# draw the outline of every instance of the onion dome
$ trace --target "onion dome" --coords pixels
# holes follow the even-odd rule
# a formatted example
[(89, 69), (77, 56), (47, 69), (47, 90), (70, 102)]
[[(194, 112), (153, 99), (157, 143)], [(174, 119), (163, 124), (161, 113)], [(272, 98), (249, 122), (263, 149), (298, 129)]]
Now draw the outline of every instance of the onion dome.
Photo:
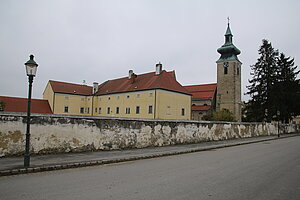
[(225, 35), (225, 44), (221, 46), (221, 47), (217, 49), (217, 52), (221, 54), (221, 55), (218, 61), (216, 62), (219, 62), (231, 60), (238, 60), (237, 54), (238, 55), (242, 52), (236, 47), (235, 47), (232, 41), (233, 36), (230, 29), (229, 22), (228, 25)]

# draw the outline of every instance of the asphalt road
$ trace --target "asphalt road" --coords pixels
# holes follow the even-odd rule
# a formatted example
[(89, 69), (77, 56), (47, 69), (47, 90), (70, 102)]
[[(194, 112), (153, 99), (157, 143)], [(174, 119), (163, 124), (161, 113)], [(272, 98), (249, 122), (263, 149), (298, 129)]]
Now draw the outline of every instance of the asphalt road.
[(0, 177), (0, 200), (13, 199), (71, 199), (126, 199), (130, 200), (137, 199), (169, 199), (173, 200), (206, 199), (212, 200), (217, 199), (223, 200), (230, 199), (244, 200), (253, 199), (258, 200), (281, 199), (296, 200), (300, 199), (300, 136), (288, 138), (215, 150), (144, 160), (101, 166), (72, 169), (14, 176)]

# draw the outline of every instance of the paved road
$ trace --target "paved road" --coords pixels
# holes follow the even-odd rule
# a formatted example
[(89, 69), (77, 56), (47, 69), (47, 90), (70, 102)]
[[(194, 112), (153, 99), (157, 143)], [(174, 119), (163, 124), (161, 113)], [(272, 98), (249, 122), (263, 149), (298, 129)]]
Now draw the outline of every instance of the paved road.
[(296, 200), (300, 199), (300, 136), (282, 139), (209, 151), (166, 157), (109, 165), (47, 172), (14, 176), (0, 177), (0, 199), (71, 199), (162, 199), (183, 200), (196, 199), (207, 199), (211, 200), (218, 199), (222, 200), (231, 199), (245, 200), (250, 199), (283, 199)]

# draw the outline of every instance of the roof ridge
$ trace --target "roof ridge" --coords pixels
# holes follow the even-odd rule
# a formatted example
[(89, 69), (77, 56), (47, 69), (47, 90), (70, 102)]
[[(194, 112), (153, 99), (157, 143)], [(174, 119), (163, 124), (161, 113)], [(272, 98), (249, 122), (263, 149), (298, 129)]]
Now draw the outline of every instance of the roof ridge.
[(182, 87), (187, 87), (200, 86), (214, 85), (217, 85), (217, 83), (209, 83), (207, 84), (202, 84), (190, 85), (186, 85)]
[[(27, 100), (29, 98), (25, 97), (18, 97), (4, 96), (0, 96), (0, 98), (5, 98), (18, 99), (23, 99)], [(49, 100), (38, 98), (32, 98), (32, 100), (39, 100), (43, 101), (47, 101)]]
[(91, 87), (92, 89), (92, 86), (86, 85), (75, 83), (65, 82), (63, 81), (49, 80), (49, 82), (52, 82), (64, 84), (74, 85), (81, 86)]

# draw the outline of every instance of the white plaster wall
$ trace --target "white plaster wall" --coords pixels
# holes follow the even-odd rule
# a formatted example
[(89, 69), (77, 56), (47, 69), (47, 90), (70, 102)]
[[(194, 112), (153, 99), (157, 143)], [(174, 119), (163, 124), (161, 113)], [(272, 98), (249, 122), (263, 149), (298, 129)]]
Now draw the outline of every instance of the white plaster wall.
[[(142, 148), (152, 146), (162, 146), (175, 144), (196, 143), (203, 141), (220, 140), (268, 135), (276, 135), (278, 132), (277, 126), (273, 124), (247, 123), (242, 124), (236, 123), (213, 123), (209, 122), (153, 120), (141, 120), (119, 119), (92, 117), (88, 118), (69, 116), (39, 115), (33, 117), (31, 127), (31, 152), (37, 154), (71, 152), (77, 152), (97, 150), (109, 150), (129, 148)], [(25, 143), (26, 117), (22, 115), (12, 114), (0, 114), (0, 157), (23, 154)], [(285, 128), (285, 133), (297, 132), (297, 127), (290, 125)]]

